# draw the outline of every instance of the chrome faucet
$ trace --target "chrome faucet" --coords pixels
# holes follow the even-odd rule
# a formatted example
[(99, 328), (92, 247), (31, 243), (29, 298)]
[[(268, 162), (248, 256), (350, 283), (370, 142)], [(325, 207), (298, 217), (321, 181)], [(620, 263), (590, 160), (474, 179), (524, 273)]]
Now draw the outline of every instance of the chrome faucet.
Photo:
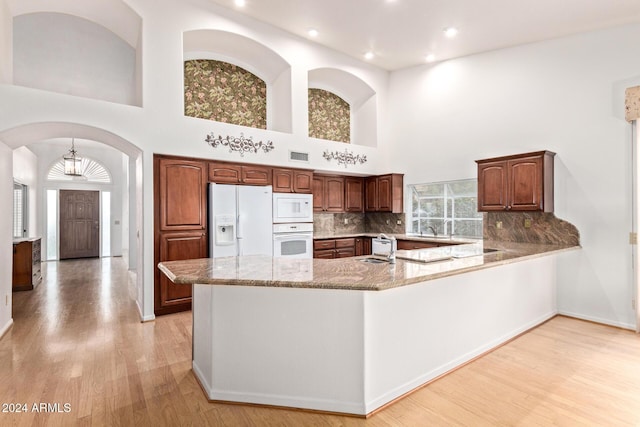
[(449, 232), (448, 234), (450, 239), (452, 239), (453, 233), (453, 223), (451, 219), (445, 219), (443, 225), (445, 233), (447, 229), (447, 224), (449, 224)]
[(391, 244), (391, 246), (389, 254), (387, 257), (388, 262), (391, 264), (395, 264), (396, 262), (396, 258), (397, 242), (396, 238), (392, 236), (390, 240)]
[(430, 229), (433, 233), (434, 237), (437, 237), (437, 229), (432, 226), (427, 226), (427, 229)]

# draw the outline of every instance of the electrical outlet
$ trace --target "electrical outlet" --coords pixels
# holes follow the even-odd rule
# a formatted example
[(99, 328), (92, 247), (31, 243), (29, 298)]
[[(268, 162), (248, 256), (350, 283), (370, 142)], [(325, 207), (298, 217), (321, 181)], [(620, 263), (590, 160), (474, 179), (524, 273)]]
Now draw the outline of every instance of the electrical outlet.
[(7, 294), (6, 293), (5, 300), (5, 305), (8, 306), (9, 299), (9, 295)]
[(397, 220), (396, 223), (398, 225), (402, 225), (402, 221), (401, 220)]
[(390, 224), (390, 220), (388, 219), (385, 221), (387, 226), (388, 225)]
[(529, 218), (525, 218), (524, 221), (524, 228), (530, 228), (532, 224), (532, 220)]
[(635, 310), (636, 308), (636, 300), (634, 299), (632, 299), (632, 309)]
[(348, 225), (348, 220), (349, 222), (348, 218), (344, 218), (344, 225)]
[(503, 227), (503, 222), (501, 221), (497, 221), (495, 225), (496, 225), (496, 229), (502, 229)]
[(630, 232), (629, 235), (629, 244), (635, 245), (636, 243), (637, 245), (637, 233), (635, 232)]

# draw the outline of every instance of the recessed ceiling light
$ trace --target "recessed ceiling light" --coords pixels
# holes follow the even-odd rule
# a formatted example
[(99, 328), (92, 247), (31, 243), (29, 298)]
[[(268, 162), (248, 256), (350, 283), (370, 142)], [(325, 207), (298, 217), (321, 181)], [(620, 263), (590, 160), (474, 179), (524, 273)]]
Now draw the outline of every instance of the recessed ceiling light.
[(365, 59), (369, 60), (374, 58), (374, 53), (370, 51), (364, 54)]
[(244, 7), (246, 5), (246, 1), (244, 0), (234, 0), (235, 5), (239, 7)]
[(443, 30), (445, 36), (450, 38), (455, 37), (458, 33), (458, 29), (454, 27), (448, 27)]
[(428, 62), (433, 62), (435, 59), (435, 55), (433, 54), (428, 54), (427, 56), (426, 54), (425, 60)]
[(308, 35), (311, 37), (317, 37), (319, 33), (316, 29), (309, 29), (308, 31)]

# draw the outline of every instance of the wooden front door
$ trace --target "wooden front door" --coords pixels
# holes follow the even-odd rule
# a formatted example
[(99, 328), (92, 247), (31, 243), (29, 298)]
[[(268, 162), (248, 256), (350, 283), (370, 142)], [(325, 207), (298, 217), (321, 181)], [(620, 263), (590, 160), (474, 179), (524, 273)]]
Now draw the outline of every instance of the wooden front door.
[(60, 259), (99, 257), (99, 238), (100, 234), (99, 211), (99, 191), (60, 190)]

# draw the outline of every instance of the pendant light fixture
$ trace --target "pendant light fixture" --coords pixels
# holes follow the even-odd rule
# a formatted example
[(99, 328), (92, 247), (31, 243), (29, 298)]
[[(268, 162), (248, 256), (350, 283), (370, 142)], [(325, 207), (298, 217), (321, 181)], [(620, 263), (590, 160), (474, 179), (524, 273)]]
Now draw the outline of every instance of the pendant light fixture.
[(67, 154), (63, 156), (64, 164), (64, 174), (71, 176), (82, 176), (81, 165), (82, 160), (79, 156), (78, 158), (74, 143), (74, 139), (72, 137), (72, 143), (71, 148)]

